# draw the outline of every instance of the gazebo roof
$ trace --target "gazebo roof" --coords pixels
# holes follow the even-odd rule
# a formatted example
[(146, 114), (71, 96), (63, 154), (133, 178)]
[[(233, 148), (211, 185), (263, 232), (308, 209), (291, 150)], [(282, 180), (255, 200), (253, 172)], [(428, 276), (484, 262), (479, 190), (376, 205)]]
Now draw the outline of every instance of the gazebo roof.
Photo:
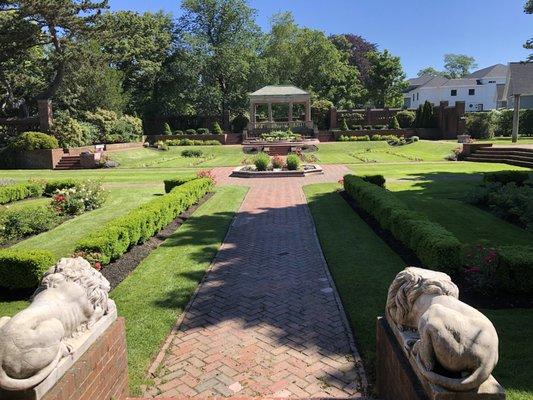
[(250, 96), (284, 96), (305, 95), (309, 95), (309, 93), (301, 89), (291, 85), (270, 85), (262, 88), (250, 94)]

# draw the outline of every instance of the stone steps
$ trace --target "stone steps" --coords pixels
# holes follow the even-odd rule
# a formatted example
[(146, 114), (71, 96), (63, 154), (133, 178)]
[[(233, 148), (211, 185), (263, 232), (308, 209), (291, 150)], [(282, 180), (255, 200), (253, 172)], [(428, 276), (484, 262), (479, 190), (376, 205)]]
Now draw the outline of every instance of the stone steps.
[(68, 170), (81, 169), (81, 160), (79, 155), (74, 156), (68, 155), (64, 155), (60, 160), (54, 169), (57, 170)]
[(480, 162), (484, 162), (503, 163), (530, 168), (533, 168), (533, 149), (521, 147), (484, 147), (477, 150), (473, 153), (465, 158), (467, 161)]

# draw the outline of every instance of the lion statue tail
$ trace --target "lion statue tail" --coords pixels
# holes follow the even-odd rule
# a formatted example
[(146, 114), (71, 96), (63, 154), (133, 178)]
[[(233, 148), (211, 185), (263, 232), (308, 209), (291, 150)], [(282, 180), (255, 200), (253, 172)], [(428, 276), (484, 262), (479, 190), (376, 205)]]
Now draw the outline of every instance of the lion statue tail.
[(487, 380), (491, 373), (495, 362), (490, 361), (482, 363), (478, 368), (465, 378), (450, 378), (427, 370), (423, 365), (418, 354), (415, 357), (418, 368), (428, 381), (434, 384), (449, 390), (458, 392), (465, 391), (469, 391), (478, 388), (481, 384)]
[(44, 368), (35, 375), (29, 378), (21, 379), (12, 378), (7, 375), (3, 368), (2, 356), (0, 353), (0, 387), (6, 390), (15, 391), (19, 391), (28, 389), (32, 388), (42, 382), (54, 369), (57, 366), (63, 355), (62, 351), (60, 347), (56, 356), (49, 365)]

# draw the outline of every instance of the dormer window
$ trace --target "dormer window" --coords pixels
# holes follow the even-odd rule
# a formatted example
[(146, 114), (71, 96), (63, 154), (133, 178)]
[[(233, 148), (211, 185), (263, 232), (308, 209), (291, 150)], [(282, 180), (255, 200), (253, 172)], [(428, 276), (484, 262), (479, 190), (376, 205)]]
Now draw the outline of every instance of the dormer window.
[(452, 96), (457, 96), (457, 91), (456, 89), (452, 89), (450, 93), (451, 96), (454, 97)]

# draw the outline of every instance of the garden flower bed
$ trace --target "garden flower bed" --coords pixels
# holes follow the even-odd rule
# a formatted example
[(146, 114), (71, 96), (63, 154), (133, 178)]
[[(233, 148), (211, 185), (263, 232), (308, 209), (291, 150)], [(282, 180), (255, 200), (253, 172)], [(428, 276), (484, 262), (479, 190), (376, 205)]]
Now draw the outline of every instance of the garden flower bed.
[(235, 168), (230, 176), (237, 177), (247, 178), (268, 177), (304, 177), (308, 175), (319, 174), (323, 174), (323, 169), (319, 165), (313, 164), (306, 164), (301, 166), (301, 168), (297, 170), (289, 170), (285, 168), (267, 170), (265, 171), (260, 171), (254, 166), (247, 165)]

